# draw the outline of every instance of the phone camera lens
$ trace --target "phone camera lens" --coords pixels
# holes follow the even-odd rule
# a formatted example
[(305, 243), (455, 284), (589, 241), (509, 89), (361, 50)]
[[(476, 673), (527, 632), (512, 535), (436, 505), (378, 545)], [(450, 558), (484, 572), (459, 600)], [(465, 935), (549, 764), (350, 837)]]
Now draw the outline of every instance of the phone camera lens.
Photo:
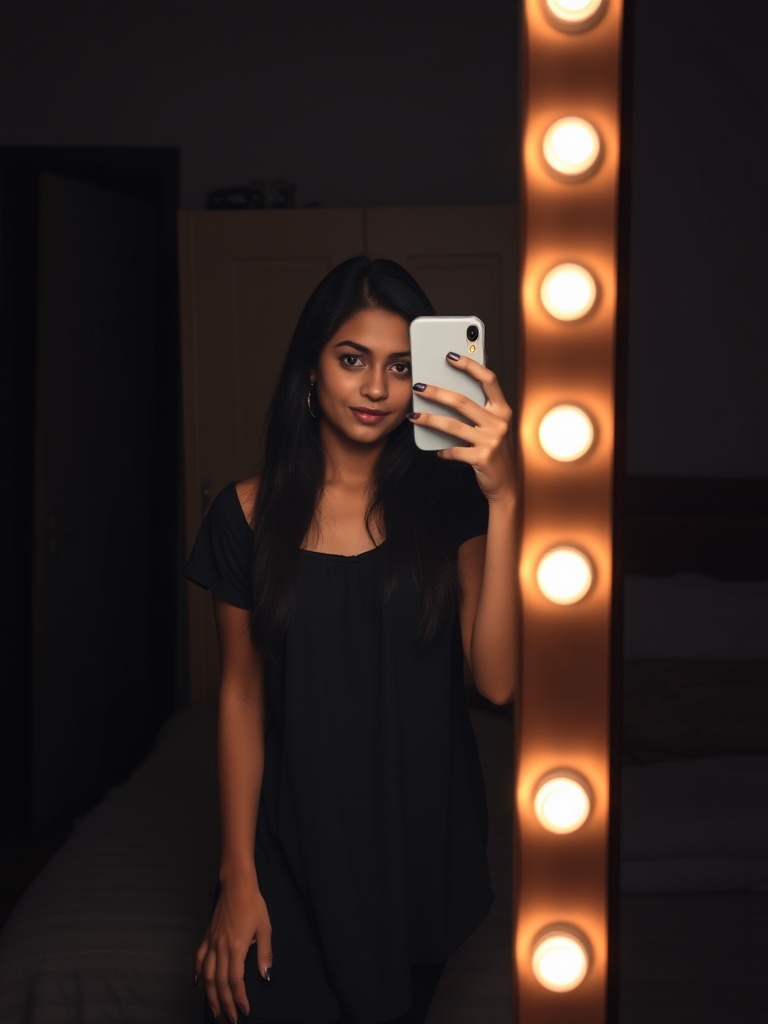
[(470, 341), (476, 341), (478, 337), (479, 332), (477, 326), (471, 324), (467, 329), (467, 339)]

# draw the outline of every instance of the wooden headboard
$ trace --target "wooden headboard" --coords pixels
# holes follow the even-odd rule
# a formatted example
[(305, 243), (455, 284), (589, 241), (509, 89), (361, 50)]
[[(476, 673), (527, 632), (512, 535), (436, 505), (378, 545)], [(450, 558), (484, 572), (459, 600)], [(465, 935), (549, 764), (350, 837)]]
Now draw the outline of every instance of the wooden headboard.
[(624, 573), (637, 575), (657, 576), (680, 572), (698, 572), (715, 578), (749, 580), (768, 579), (768, 480), (631, 476), (626, 479), (624, 498), (624, 537), (621, 545)]

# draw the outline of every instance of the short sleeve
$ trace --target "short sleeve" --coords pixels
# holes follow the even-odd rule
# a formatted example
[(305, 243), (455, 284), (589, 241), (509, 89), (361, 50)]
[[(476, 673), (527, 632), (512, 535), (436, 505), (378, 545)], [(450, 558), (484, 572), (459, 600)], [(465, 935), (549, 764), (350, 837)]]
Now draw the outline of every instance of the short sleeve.
[(474, 537), (487, 534), (488, 524), (488, 502), (479, 486), (474, 472), (470, 466), (463, 465), (460, 472), (457, 499), (457, 546)]
[(245, 518), (237, 494), (235, 483), (231, 482), (225, 487), (214, 500), (204, 518), (184, 570), (186, 579), (210, 591), (223, 600), (239, 608), (250, 609), (253, 605), (251, 582), (252, 542), (252, 531)]

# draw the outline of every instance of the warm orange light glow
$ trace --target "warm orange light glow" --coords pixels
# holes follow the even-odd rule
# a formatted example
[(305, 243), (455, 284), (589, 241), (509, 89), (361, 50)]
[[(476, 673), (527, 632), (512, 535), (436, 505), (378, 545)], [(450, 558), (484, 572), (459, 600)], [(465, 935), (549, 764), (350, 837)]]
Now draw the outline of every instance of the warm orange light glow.
[(581, 407), (571, 404), (559, 404), (548, 411), (540, 422), (538, 433), (539, 443), (544, 451), (553, 459), (560, 462), (569, 462), (577, 460), (589, 452), (594, 442), (595, 430), (592, 419)]
[(559, 119), (552, 123), (544, 134), (542, 145), (544, 159), (552, 171), (569, 180), (581, 180), (593, 170), (598, 160), (601, 150), (600, 138), (596, 129), (589, 121), (582, 117), (568, 116)]
[(609, 826), (611, 814), (612, 638), (614, 606), (614, 501), (616, 417), (617, 274), (623, 0), (523, 0), (525, 71), (522, 151), (525, 201), (521, 258), (521, 354), (518, 432), (523, 495), (519, 563), (520, 613), (520, 698), (517, 714), (514, 977), (518, 1024), (538, 1024), (542, 1021), (606, 1021), (609, 1003)]
[(552, 925), (545, 929), (535, 941), (532, 956), (532, 969), (535, 977), (543, 987), (555, 992), (568, 992), (576, 988), (584, 981), (590, 966), (590, 950), (588, 940), (578, 929), (568, 925)]
[(591, 27), (601, 15), (605, 0), (545, 0), (545, 11), (554, 25), (566, 31), (581, 31)]
[(545, 276), (541, 284), (540, 295), (543, 306), (551, 316), (562, 321), (572, 321), (582, 319), (593, 307), (597, 297), (597, 287), (594, 277), (584, 266), (576, 263), (561, 263), (551, 269)]
[(594, 576), (592, 562), (585, 554), (576, 548), (568, 546), (560, 546), (549, 551), (540, 561), (536, 573), (537, 583), (543, 595), (555, 604), (566, 605), (573, 604), (583, 599), (591, 588)]
[(573, 770), (564, 768), (554, 770), (546, 774), (538, 783), (534, 797), (534, 812), (541, 825), (551, 833), (563, 835), (576, 831), (585, 823), (590, 814), (592, 803), (591, 788), (585, 778)]

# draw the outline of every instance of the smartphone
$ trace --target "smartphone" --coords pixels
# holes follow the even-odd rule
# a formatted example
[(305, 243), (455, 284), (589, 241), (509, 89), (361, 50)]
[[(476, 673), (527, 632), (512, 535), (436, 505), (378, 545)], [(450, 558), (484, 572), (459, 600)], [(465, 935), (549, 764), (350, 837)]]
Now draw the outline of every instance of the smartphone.
[[(412, 321), (409, 327), (412, 376), (413, 381), (441, 387), (463, 394), (482, 406), (486, 405), (486, 398), (480, 383), (446, 359), (447, 353), (452, 352), (467, 356), (485, 366), (485, 330), (483, 322), (475, 316), (421, 316)], [(414, 424), (414, 438), (417, 446), (426, 451), (435, 451), (470, 444), (450, 434), (419, 425), (417, 420)], [(467, 422), (471, 422), (449, 407), (425, 399), (414, 391), (413, 396), (413, 411), (418, 412), (430, 412), (449, 415)]]

